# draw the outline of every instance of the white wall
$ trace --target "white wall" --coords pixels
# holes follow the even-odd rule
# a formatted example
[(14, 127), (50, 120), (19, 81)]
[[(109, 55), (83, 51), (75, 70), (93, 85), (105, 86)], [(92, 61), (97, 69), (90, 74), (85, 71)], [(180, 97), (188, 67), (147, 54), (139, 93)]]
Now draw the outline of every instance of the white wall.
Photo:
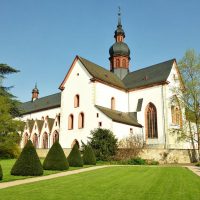
[[(143, 99), (143, 101), (141, 111), (137, 113), (137, 117), (138, 121), (144, 128), (144, 140), (145, 140), (147, 144), (156, 144), (163, 145), (165, 142), (165, 135), (164, 130), (165, 122), (163, 110), (163, 101), (164, 89), (162, 85), (158, 85), (158, 86), (151, 87), (134, 91), (130, 92), (129, 95), (129, 106), (130, 112), (134, 112), (136, 111), (138, 99), (144, 98)], [(147, 106), (150, 102), (154, 104), (157, 110), (157, 116), (158, 134), (158, 138), (156, 139), (146, 139), (145, 132), (145, 110)]]
[(111, 98), (114, 97), (115, 99), (115, 110), (121, 111), (124, 112), (128, 112), (128, 92), (123, 91), (109, 86), (98, 82), (96, 82), (95, 93), (95, 103), (96, 105), (100, 105), (104, 107), (111, 108)]
[[(61, 98), (61, 115), (60, 138), (60, 142), (63, 148), (70, 148), (74, 140), (75, 139), (79, 141), (79, 144), (81, 144), (81, 140), (85, 142), (87, 141), (87, 137), (90, 135), (90, 131), (97, 127), (98, 127), (98, 121), (103, 120), (103, 116), (100, 115), (97, 120), (96, 113), (99, 112), (94, 106), (95, 92), (94, 94), (95, 88), (95, 84), (89, 80), (92, 78), (83, 66), (81, 62), (77, 61), (69, 77), (64, 86), (66, 88), (62, 91)], [(84, 114), (84, 128), (80, 129), (78, 127), (78, 116), (82, 111)], [(68, 118), (71, 113), (74, 117), (74, 130), (68, 130)], [(74, 108), (74, 97), (77, 93), (80, 98), (80, 105), (78, 108)], [(103, 123), (104, 126), (104, 122)]]
[(113, 122), (113, 128), (112, 130), (115, 135), (118, 139), (118, 141), (129, 136), (130, 135), (130, 131), (131, 127), (133, 131), (133, 134), (142, 136), (143, 135), (142, 130), (142, 128), (136, 127), (129, 125), (124, 124), (115, 122)]

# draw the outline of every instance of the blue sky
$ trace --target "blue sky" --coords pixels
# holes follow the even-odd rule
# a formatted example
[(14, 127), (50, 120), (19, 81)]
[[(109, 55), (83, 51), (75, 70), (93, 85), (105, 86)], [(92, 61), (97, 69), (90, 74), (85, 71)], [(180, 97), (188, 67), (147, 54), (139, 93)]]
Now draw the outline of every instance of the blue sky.
[(120, 4), (122, 12), (122, 24), (126, 34), (125, 42), (128, 44), (131, 51), (131, 71), (154, 64), (173, 58), (179, 59), (183, 57), (185, 51), (190, 48), (195, 49), (200, 54), (200, 0), (91, 0), (17, 0), (0, 0), (0, 6), (1, 10), (0, 15), (0, 63), (5, 63), (22, 71), (17, 74), (9, 76), (5, 83), (7, 86), (13, 85), (12, 93), (17, 96), (20, 101), (29, 101), (31, 98), (31, 93), (36, 81), (40, 92), (40, 97), (59, 92), (58, 88), (69, 68), (75, 56), (79, 55), (109, 69), (109, 48), (114, 42), (113, 34), (116, 28), (118, 7)]

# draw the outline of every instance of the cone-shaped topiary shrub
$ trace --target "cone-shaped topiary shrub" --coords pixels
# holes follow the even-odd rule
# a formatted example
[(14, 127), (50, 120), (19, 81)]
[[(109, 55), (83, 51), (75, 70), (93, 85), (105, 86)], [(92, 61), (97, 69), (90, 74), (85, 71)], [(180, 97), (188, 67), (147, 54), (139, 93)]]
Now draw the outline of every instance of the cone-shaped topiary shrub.
[(3, 174), (2, 169), (0, 164), (0, 180), (4, 179), (3, 178)]
[(38, 156), (34, 147), (31, 141), (29, 140), (23, 149), (19, 157), (15, 163), (11, 170), (11, 175), (28, 176), (38, 176), (43, 174), (43, 168)]
[(79, 152), (78, 146), (79, 145), (75, 144), (72, 149), (68, 157), (69, 165), (70, 166), (77, 167), (81, 167), (83, 166), (83, 162), (80, 151)]
[(85, 165), (96, 165), (96, 158), (93, 150), (91, 146), (86, 146), (84, 151), (83, 154), (83, 161)]
[(43, 169), (48, 170), (67, 170), (69, 168), (69, 164), (65, 155), (62, 148), (57, 140), (52, 146), (49, 151), (43, 163)]

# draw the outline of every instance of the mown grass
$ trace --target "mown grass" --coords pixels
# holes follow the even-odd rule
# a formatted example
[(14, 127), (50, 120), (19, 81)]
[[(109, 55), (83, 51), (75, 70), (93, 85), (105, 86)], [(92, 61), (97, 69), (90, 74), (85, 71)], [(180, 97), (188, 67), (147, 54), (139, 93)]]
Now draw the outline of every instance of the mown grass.
[(134, 166), (123, 166), (121, 167), (111, 167), (97, 170), (59, 178), (23, 185), (13, 187), (0, 190), (0, 196), (5, 200), (45, 200), (53, 200), (55, 199), (64, 200), (68, 199), (73, 200), (114, 200), (200, 200), (200, 178), (187, 169), (179, 167), (166, 167)]
[[(0, 181), (0, 183), (3, 182), (13, 181), (15, 180), (24, 179), (32, 177), (33, 176), (16, 176), (10, 175), (10, 173), (11, 169), (14, 164), (16, 160), (17, 159), (6, 159), (4, 160), (0, 160), (0, 163), (2, 167), (3, 173), (3, 180)], [(44, 170), (44, 175), (48, 175), (61, 172), (62, 171), (54, 171), (48, 170)], [(81, 167), (70, 167), (68, 171), (79, 169)], [(85, 168), (90, 166), (87, 165), (83, 167), (85, 167)], [(42, 163), (44, 159), (41, 159), (41, 161)]]

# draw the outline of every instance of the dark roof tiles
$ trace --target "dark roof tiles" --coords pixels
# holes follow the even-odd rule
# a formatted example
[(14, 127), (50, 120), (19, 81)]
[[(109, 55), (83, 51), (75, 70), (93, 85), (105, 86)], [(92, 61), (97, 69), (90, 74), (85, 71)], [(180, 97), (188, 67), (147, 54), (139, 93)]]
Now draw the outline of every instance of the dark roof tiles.
[(22, 110), (22, 114), (26, 114), (34, 112), (51, 108), (60, 107), (61, 101), (61, 93), (58, 93), (51, 95), (40, 98), (33, 101), (29, 101), (21, 104), (20, 107), (21, 112)]
[(104, 82), (120, 88), (125, 89), (126, 89), (125, 85), (124, 84), (115, 74), (96, 64), (81, 57), (79, 57), (79, 58), (81, 62), (89, 73), (95, 78)]
[(159, 83), (167, 81), (167, 79), (171, 71), (175, 59), (173, 59), (157, 64), (135, 71), (132, 72), (127, 74), (123, 80), (123, 82), (125, 85), (127, 89), (133, 89), (157, 83)]
[(96, 105), (95, 107), (105, 114), (107, 116), (112, 119), (112, 120), (116, 122), (130, 125), (138, 127), (142, 127), (142, 125), (138, 123), (136, 119), (130, 114), (125, 112), (121, 112), (116, 110), (114, 110), (100, 106)]

